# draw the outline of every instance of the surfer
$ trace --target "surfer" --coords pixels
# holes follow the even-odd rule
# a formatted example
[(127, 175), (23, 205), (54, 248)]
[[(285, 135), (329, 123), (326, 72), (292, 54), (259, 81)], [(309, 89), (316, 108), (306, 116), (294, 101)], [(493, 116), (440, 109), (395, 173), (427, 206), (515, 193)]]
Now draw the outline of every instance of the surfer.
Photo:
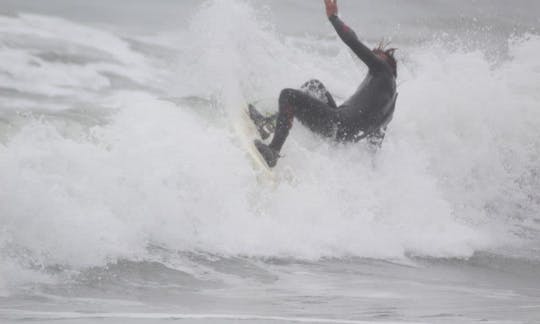
[[(293, 89), (282, 89), (279, 99), (279, 109), (277, 116), (265, 117), (258, 112), (253, 105), (249, 107), (249, 114), (263, 138), (268, 137), (270, 132), (274, 130), (274, 135), (270, 144), (266, 145), (261, 140), (255, 140), (255, 146), (266, 161), (269, 167), (274, 167), (277, 163), (279, 154), (292, 126), (294, 117), (313, 131), (326, 137), (330, 137), (342, 142), (356, 142), (363, 139), (367, 139), (369, 143), (377, 147), (382, 143), (387, 124), (391, 121), (397, 96), (396, 89), (397, 65), (394, 55), (395, 49), (385, 49), (382, 45), (372, 50), (360, 42), (354, 31), (338, 18), (337, 0), (324, 0), (328, 17), (340, 38), (367, 66), (369, 71), (364, 80), (354, 94), (339, 107), (321, 82), (314, 80), (305, 84), (301, 90)], [(275, 127), (267, 127), (275, 120)]]

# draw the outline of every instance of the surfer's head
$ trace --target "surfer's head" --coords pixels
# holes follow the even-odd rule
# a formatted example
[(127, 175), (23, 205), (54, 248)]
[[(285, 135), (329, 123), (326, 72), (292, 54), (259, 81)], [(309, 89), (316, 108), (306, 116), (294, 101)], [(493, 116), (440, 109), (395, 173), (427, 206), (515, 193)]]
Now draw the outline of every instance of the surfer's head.
[(380, 58), (387, 62), (391, 68), (394, 75), (395, 76), (397, 77), (397, 63), (394, 55), (396, 50), (396, 48), (386, 48), (388, 44), (385, 45), (382, 41), (377, 48), (373, 49), (373, 53), (377, 55)]

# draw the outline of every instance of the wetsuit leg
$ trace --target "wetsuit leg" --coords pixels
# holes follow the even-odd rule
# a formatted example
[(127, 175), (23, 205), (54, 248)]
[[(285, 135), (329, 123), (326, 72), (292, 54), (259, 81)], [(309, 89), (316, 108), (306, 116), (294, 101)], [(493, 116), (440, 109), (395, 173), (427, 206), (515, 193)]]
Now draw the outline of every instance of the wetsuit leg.
[[(334, 109), (338, 109), (337, 105), (333, 97), (330, 93), (326, 88), (322, 82), (316, 79), (312, 79), (308, 81), (301, 85), (300, 89), (304, 92), (321, 101), (327, 104)], [(268, 129), (270, 130), (269, 134), (273, 133), (275, 128), (278, 112), (264, 118), (257, 110), (254, 105), (250, 104), (250, 108), (249, 108), (251, 119), (253, 120), (257, 127), (269, 126)]]
[(334, 135), (335, 124), (337, 119), (337, 110), (327, 104), (300, 90), (290, 89), (284, 89), (281, 93), (279, 99), (279, 109), (274, 137), (269, 146), (274, 150), (280, 151), (288, 135), (295, 117), (299, 120), (306, 126), (316, 133), (329, 137)]

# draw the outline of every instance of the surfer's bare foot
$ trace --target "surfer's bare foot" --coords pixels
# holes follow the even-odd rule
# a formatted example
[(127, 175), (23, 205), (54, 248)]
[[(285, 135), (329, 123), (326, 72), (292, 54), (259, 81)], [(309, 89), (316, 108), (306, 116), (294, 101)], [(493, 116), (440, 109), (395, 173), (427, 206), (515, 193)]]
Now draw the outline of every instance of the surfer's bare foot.
[(280, 156), (279, 157), (279, 152), (276, 151), (271, 148), (270, 147), (259, 140), (255, 140), (254, 143), (257, 149), (266, 162), (269, 167), (271, 168), (275, 167)]
[(256, 126), (258, 132), (263, 140), (265, 140), (273, 133), (275, 129), (274, 123), (275, 117), (267, 117), (258, 112), (254, 106), (250, 104), (248, 108), (250, 118)]

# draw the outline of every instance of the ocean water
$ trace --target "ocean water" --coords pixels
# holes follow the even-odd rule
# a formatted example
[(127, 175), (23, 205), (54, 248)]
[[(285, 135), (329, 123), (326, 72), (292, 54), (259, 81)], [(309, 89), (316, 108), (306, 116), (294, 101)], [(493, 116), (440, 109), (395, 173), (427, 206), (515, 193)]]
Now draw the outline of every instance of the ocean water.
[(233, 128), (246, 101), (258, 101), (263, 110), (274, 111), (279, 91), (313, 78), (321, 79), (340, 102), (353, 92), (367, 71), (339, 40), (324, 15), (323, 1), (279, 0), (142, 1), (0, 0), (0, 323), (540, 323), (540, 22), (538, 1), (467, 0), (451, 1), (432, 0), (340, 1), (341, 17), (370, 45), (389, 40), (398, 49), (399, 102), (383, 147), (375, 156), (364, 144), (335, 145), (295, 124), (271, 183), (253, 167)]

